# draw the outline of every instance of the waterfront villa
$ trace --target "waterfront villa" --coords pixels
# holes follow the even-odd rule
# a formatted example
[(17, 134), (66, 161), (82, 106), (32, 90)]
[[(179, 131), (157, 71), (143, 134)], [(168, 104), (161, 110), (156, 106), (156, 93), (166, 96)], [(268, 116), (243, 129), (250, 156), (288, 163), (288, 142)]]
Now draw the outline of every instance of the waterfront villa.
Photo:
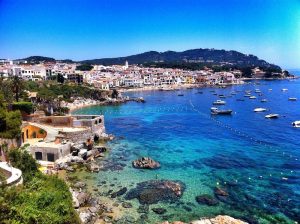
[(22, 145), (29, 144), (28, 149), (34, 158), (39, 161), (44, 161), (53, 162), (62, 157), (68, 155), (71, 151), (71, 147), (74, 143), (81, 142), (86, 142), (89, 144), (100, 137), (105, 132), (104, 119), (104, 115), (69, 115), (67, 116), (33, 116), (30, 121), (23, 122), (22, 126), (21, 139)]

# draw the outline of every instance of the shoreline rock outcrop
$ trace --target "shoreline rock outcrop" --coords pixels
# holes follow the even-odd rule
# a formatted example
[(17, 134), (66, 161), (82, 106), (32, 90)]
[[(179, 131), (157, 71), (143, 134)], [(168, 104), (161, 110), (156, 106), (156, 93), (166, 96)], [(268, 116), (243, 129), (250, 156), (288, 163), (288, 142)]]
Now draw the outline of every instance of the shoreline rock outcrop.
[(132, 162), (132, 166), (135, 168), (140, 169), (156, 169), (160, 168), (160, 164), (149, 157), (142, 157), (142, 158), (135, 160)]
[(131, 200), (135, 198), (138, 199), (141, 204), (155, 204), (161, 201), (177, 201), (182, 195), (185, 187), (183, 183), (179, 181), (161, 180), (152, 180), (143, 182), (137, 184), (136, 188), (132, 189), (126, 194), (125, 199), (127, 200)]
[(248, 224), (248, 223), (238, 219), (236, 219), (232, 217), (225, 215), (220, 215), (213, 218), (203, 218), (199, 220), (192, 221), (188, 223), (182, 222), (181, 221), (169, 222), (167, 221), (160, 224)]

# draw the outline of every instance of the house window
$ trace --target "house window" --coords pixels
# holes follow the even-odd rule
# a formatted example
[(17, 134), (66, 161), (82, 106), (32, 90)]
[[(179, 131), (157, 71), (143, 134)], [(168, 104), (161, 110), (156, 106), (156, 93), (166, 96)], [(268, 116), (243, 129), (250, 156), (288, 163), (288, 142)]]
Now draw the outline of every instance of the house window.
[(42, 160), (42, 152), (35, 152), (35, 156), (36, 160)]
[(47, 153), (47, 161), (54, 162), (54, 154), (52, 153)]

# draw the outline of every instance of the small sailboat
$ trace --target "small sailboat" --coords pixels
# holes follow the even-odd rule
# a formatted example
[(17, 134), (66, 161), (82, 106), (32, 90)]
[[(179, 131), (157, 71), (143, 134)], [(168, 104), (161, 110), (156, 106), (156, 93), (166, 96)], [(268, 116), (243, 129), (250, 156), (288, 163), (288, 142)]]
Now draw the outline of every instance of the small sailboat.
[(250, 96), (249, 99), (256, 99), (256, 96)]
[(282, 91), (284, 92), (289, 90), (287, 88), (283, 88)]
[(262, 99), (261, 102), (267, 102), (269, 100), (265, 99)]
[(275, 119), (279, 117), (279, 114), (269, 114), (264, 117), (270, 119)]

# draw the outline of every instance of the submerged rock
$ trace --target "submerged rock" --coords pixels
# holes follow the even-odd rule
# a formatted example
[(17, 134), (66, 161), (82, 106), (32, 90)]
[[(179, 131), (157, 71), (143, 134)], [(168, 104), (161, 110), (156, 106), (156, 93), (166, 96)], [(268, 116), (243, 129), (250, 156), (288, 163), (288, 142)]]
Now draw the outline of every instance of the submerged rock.
[(122, 188), (118, 191), (111, 194), (111, 198), (115, 198), (119, 196), (123, 195), (127, 192), (127, 188), (125, 187)]
[(122, 207), (127, 208), (132, 208), (133, 207), (131, 203), (127, 202), (123, 202), (122, 205)]
[(143, 157), (139, 159), (133, 161), (132, 164), (134, 168), (143, 169), (156, 169), (160, 168), (160, 164), (149, 157)]
[(160, 201), (168, 201), (173, 202), (179, 199), (182, 195), (184, 188), (184, 184), (178, 181), (160, 180), (152, 180), (143, 182), (137, 184), (137, 187), (131, 190), (126, 194), (125, 198), (128, 200), (134, 199), (134, 198), (138, 199), (141, 204), (154, 204), (159, 202)]
[(229, 194), (224, 190), (219, 187), (216, 187), (214, 190), (214, 192), (216, 196), (220, 196), (227, 197)]
[(138, 209), (137, 210), (138, 213), (148, 213), (149, 211), (149, 206), (145, 204), (146, 205), (140, 205)]
[(160, 215), (165, 213), (168, 211), (166, 209), (162, 208), (152, 208), (152, 211), (155, 212), (155, 213)]
[(209, 206), (213, 206), (218, 204), (218, 201), (212, 196), (207, 194), (204, 194), (200, 195), (196, 197), (196, 201), (200, 204), (204, 204)]

